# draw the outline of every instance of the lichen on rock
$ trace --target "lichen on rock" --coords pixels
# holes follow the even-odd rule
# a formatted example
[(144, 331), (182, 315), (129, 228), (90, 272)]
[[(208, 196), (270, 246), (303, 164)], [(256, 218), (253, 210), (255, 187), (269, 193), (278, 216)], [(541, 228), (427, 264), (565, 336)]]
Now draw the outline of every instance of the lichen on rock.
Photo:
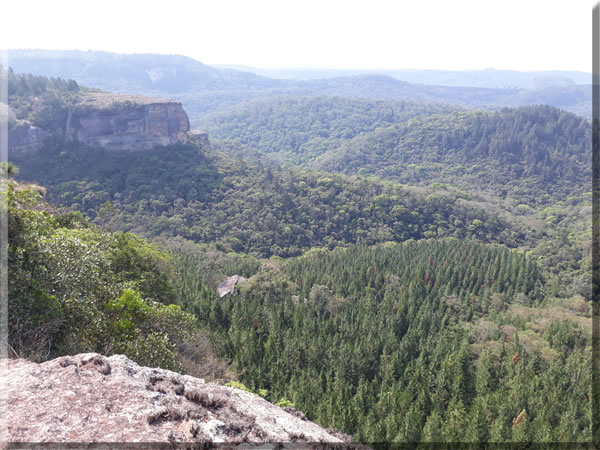
[(305, 442), (309, 448), (311, 443), (343, 443), (349, 437), (330, 432), (313, 423), (293, 415), (257, 396), (235, 388), (204, 382), (204, 380), (166, 370), (142, 367), (121, 355), (106, 357), (93, 353), (62, 357), (40, 364), (25, 360), (3, 360), (0, 369), (1, 388), (9, 406), (4, 415), (7, 425), (7, 442), (14, 442), (206, 442), (240, 443), (245, 442)]

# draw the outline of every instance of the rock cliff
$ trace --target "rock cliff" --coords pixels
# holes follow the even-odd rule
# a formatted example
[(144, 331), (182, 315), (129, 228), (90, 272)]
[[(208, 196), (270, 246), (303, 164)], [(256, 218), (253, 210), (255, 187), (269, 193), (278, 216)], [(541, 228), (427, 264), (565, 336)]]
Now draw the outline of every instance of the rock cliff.
[(141, 367), (122, 355), (107, 357), (92, 353), (58, 358), (41, 364), (23, 360), (0, 360), (0, 379), (3, 396), (9, 403), (4, 415), (8, 442), (152, 442), (159, 443), (190, 442), (223, 442), (227, 443), (258, 442), (300, 442), (303, 448), (310, 448), (312, 443), (348, 443), (349, 437), (327, 430), (303, 418), (301, 413), (291, 414), (259, 397), (241, 390), (212, 383), (166, 370)]
[(42, 148), (46, 133), (40, 128), (33, 126), (29, 121), (23, 120), (18, 120), (16, 115), (13, 109), (5, 103), (0, 103), (0, 123), (4, 121), (8, 124), (8, 134), (9, 156), (14, 157), (19, 157), (36, 152)]
[(34, 126), (30, 123), (26, 121), (20, 121), (10, 128), (8, 134), (9, 158), (17, 158), (38, 152), (43, 146), (46, 135), (46, 132), (40, 128)]
[(186, 142), (190, 126), (188, 118), (180, 103), (172, 101), (149, 97), (102, 93), (90, 93), (82, 96), (76, 107), (69, 115), (65, 129), (65, 139), (74, 140), (92, 146), (115, 150), (137, 151), (150, 149), (155, 146)]
[(189, 138), (204, 147), (210, 147), (210, 143), (208, 135), (209, 134), (205, 132), (200, 130), (191, 130), (188, 134)]
[[(46, 136), (51, 135), (63, 138), (67, 141), (76, 141), (86, 145), (114, 150), (133, 151), (143, 151), (154, 147), (187, 142), (190, 125), (188, 117), (179, 102), (151, 97), (94, 92), (80, 94), (75, 105), (69, 106), (66, 121), (59, 129), (42, 129), (25, 120), (9, 121), (9, 158), (18, 158), (34, 154), (42, 148)], [(203, 139), (208, 140), (207, 136)]]

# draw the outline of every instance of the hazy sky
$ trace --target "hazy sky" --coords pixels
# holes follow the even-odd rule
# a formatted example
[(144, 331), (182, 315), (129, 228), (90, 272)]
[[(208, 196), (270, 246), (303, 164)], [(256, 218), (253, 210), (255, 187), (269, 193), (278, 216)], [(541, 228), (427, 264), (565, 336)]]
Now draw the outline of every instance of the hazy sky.
[(143, 0), (49, 0), (41, 1), (17, 0), (3, 2), (0, 20), (0, 48), (89, 49), (126, 53), (169, 53), (189, 56), (208, 64), (239, 64), (263, 67), (394, 68), (433, 69), (453, 69), (578, 70), (591, 72), (592, 44), (591, 13), (595, 0), (435, 0), (242, 0)]

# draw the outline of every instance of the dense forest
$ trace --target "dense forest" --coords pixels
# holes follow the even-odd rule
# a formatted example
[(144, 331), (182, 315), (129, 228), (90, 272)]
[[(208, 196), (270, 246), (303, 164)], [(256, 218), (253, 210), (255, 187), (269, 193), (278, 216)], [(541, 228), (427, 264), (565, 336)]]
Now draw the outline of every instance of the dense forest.
[[(590, 191), (591, 175), (591, 127), (589, 122), (569, 113), (547, 106), (536, 106), (490, 112), (456, 111), (440, 105), (390, 102), (343, 98), (288, 98), (284, 97), (250, 102), (220, 113), (207, 116), (203, 124), (214, 136), (245, 145), (272, 160), (331, 172), (372, 174), (406, 184), (428, 185), (437, 182), (488, 191), (501, 198), (510, 195), (521, 203), (531, 205), (549, 202)], [(562, 183), (552, 183), (559, 177)], [(243, 149), (233, 154), (242, 155)]]
[[(66, 353), (89, 351), (126, 354), (139, 363), (204, 374), (211, 360), (213, 375), (224, 376), (226, 363), (214, 362), (216, 348), (247, 387), (280, 404), (296, 407), (321, 424), (342, 429), (361, 441), (434, 442), (514, 441), (559, 442), (587, 441), (591, 434), (590, 307), (582, 298), (550, 299), (544, 292), (545, 277), (535, 261), (521, 251), (453, 239), (410, 241), (373, 247), (361, 245), (330, 251), (318, 248), (295, 260), (262, 262), (252, 258), (221, 254), (219, 258), (162, 251), (131, 234), (110, 233), (90, 224), (78, 213), (61, 212), (39, 201), (39, 187), (14, 184), (9, 188), (10, 281), (8, 297), (19, 301), (10, 305), (10, 345), (17, 354), (39, 360)], [(216, 270), (220, 276), (239, 273), (249, 277), (232, 297), (219, 298), (210, 284)], [(202, 351), (190, 348), (194, 342), (203, 344)]]
[(226, 111), (210, 115), (198, 123), (199, 127), (206, 130), (213, 137), (219, 139), (228, 139), (267, 154), (282, 164), (299, 164), (309, 162), (329, 150), (334, 150), (347, 141), (359, 135), (400, 122), (405, 122), (415, 117), (425, 115), (449, 113), (458, 110), (455, 107), (433, 103), (415, 103), (394, 101), (370, 100), (363, 98), (335, 97), (275, 97), (246, 102)]
[[(539, 196), (535, 199), (546, 204), (530, 207), (515, 190), (513, 201), (499, 203), (494, 197), (442, 183), (433, 183), (426, 188), (399, 184), (363, 175), (349, 176), (303, 170), (288, 170), (230, 157), (227, 146), (214, 144), (212, 149), (189, 145), (178, 145), (141, 153), (116, 152), (57, 142), (34, 159), (20, 161), (20, 179), (35, 181), (48, 188), (47, 199), (55, 203), (82, 212), (109, 230), (130, 231), (151, 238), (166, 239), (177, 236), (200, 243), (216, 243), (222, 250), (247, 253), (257, 256), (296, 256), (310, 248), (344, 246), (361, 241), (368, 244), (391, 241), (450, 236), (531, 248), (549, 272), (549, 293), (563, 295), (580, 294), (590, 298), (591, 236), (591, 196), (588, 191), (576, 196), (574, 190), (561, 200), (550, 203)], [(588, 188), (582, 183), (580, 191)]]
[(198, 267), (204, 267), (202, 261), (189, 256), (180, 259), (183, 276), (179, 290), (185, 304), (226, 342), (226, 352), (248, 386), (268, 390), (271, 399), (285, 398), (319, 423), (351, 432), (360, 441), (437, 442), (519, 441), (564, 442), (589, 440), (591, 433), (590, 310), (582, 299), (567, 304), (569, 308), (546, 305), (543, 289), (544, 279), (536, 263), (523, 253), (500, 247), (451, 240), (416, 241), (373, 247), (360, 245), (332, 251), (316, 250), (281, 267), (271, 265), (257, 271), (239, 290), (239, 295), (222, 298), (198, 295)]
[[(60, 132), (50, 133), (40, 153), (0, 167), (3, 176), (12, 176), (7, 193), (9, 245), (9, 340), (11, 355), (39, 361), (78, 352), (121, 353), (143, 365), (158, 366), (244, 388), (286, 408), (296, 408), (321, 425), (340, 429), (362, 442), (585, 442), (592, 435), (591, 348), (591, 123), (549, 105), (491, 111), (466, 111), (459, 107), (341, 97), (304, 98), (287, 96), (254, 101), (205, 118), (215, 136), (211, 144), (177, 144), (141, 152), (111, 151), (64, 141)], [(9, 73), (9, 102), (17, 117), (54, 130), (85, 88), (72, 81)], [(245, 277), (229, 296), (219, 297), (216, 287), (233, 274)]]
[(392, 183), (316, 172), (282, 170), (228, 157), (213, 151), (190, 145), (177, 145), (141, 153), (107, 151), (60, 144), (35, 158), (20, 163), (21, 177), (48, 186), (50, 200), (85, 212), (109, 228), (132, 231), (151, 236), (161, 235), (180, 236), (198, 242), (219, 242), (231, 250), (261, 256), (295, 256), (313, 247), (333, 247), (363, 241), (367, 243), (450, 236), (504, 243), (513, 247), (523, 243), (534, 235), (541, 236), (540, 230), (518, 228), (514, 223), (516, 217), (473, 199), (472, 195), (458, 189), (416, 189)]

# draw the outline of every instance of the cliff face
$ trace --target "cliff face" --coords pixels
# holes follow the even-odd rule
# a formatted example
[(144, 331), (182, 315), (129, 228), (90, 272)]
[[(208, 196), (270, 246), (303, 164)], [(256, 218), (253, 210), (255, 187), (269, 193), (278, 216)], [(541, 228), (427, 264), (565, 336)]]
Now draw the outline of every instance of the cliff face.
[(92, 146), (115, 150), (137, 151), (150, 149), (155, 146), (187, 142), (187, 134), (190, 129), (188, 118), (180, 103), (148, 97), (95, 93), (84, 96), (80, 103), (67, 119), (65, 134), (66, 140), (74, 140)]
[(29, 122), (25, 120), (17, 120), (16, 114), (12, 108), (4, 103), (0, 103), (0, 122), (5, 120), (8, 125), (8, 133), (9, 157), (19, 157), (34, 153), (41, 149), (46, 135), (45, 131), (39, 128), (34, 126)]
[(91, 146), (113, 150), (134, 151), (142, 151), (158, 146), (187, 142), (190, 126), (188, 117), (180, 103), (151, 97), (103, 93), (87, 93), (81, 95), (77, 103), (69, 109), (65, 125), (59, 130), (43, 130), (25, 121), (18, 121), (9, 129), (9, 158), (18, 158), (34, 154), (42, 148), (45, 137), (49, 134), (61, 137), (68, 141), (75, 141)]
[(192, 140), (204, 147), (210, 147), (210, 143), (208, 135), (206, 132), (199, 130), (192, 130), (188, 133), (188, 137)]
[(63, 357), (40, 364), (24, 360), (0, 360), (1, 389), (9, 407), (3, 412), (7, 429), (3, 440), (10, 442), (157, 442), (161, 443), (186, 442), (225, 442), (229, 443), (256, 442), (343, 442), (349, 440), (348, 436), (326, 430), (304, 418), (301, 413), (291, 414), (259, 397), (240, 390), (215, 384), (166, 370), (141, 367), (121, 355), (106, 357), (92, 353)]
[(46, 131), (34, 126), (27, 122), (22, 122), (10, 128), (8, 135), (9, 152), (8, 154), (9, 158), (17, 158), (38, 152), (43, 146), (44, 140), (46, 136)]

